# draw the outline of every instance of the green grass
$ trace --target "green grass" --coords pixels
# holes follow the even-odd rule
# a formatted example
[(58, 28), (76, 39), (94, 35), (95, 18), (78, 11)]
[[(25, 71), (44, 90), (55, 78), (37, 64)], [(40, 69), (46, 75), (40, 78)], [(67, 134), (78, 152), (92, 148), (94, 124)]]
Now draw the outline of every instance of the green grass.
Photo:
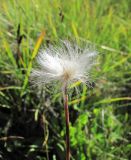
[[(131, 156), (130, 150), (131, 150), (130, 138), (131, 134), (130, 120), (131, 108), (131, 79), (130, 77), (131, 73), (130, 69), (131, 57), (131, 19), (130, 0), (119, 0), (119, 2), (112, 0), (107, 0), (103, 1), (97, 0), (68, 0), (64, 1), (60, 0), (24, 0), (20, 1), (14, 0), (1, 0), (0, 11), (0, 138), (0, 153), (4, 159), (9, 159), (14, 160), (19, 156), (21, 160), (34, 157), (35, 160), (46, 160), (49, 154), (50, 160), (53, 159), (63, 160), (65, 153), (65, 126), (63, 106), (59, 86), (53, 86), (49, 85), (39, 91), (35, 88), (32, 88), (29, 79), (30, 72), (34, 63), (38, 50), (49, 43), (56, 43), (61, 39), (67, 39), (71, 41), (75, 39), (78, 43), (85, 42), (94, 44), (99, 53), (98, 58), (99, 63), (92, 72), (95, 83), (94, 89), (90, 89), (80, 85), (81, 94), (74, 93), (72, 86), (69, 103), (71, 120), (70, 125), (71, 131), (70, 135), (71, 139), (71, 156), (72, 160), (128, 160)], [(24, 137), (24, 140), (16, 139), (10, 139), (9, 136), (19, 136)], [(23, 37), (19, 47), (18, 39)], [(2, 137), (8, 137), (10, 140), (3, 140)], [(20, 32), (18, 35), (18, 26), (20, 26)]]

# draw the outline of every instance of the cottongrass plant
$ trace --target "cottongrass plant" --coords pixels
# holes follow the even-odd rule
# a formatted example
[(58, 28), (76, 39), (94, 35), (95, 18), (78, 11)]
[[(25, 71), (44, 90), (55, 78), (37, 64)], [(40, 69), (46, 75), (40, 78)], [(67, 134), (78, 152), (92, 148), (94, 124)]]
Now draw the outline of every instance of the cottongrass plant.
[(60, 46), (55, 46), (51, 45), (43, 50), (40, 51), (37, 58), (37, 62), (40, 68), (36, 68), (32, 69), (31, 78), (32, 82), (36, 85), (40, 86), (51, 82), (56, 81), (60, 82), (62, 90), (64, 103), (65, 116), (66, 124), (66, 160), (70, 160), (70, 147), (69, 128), (69, 120), (68, 99), (68, 92), (67, 94), (68, 85), (73, 83), (79, 81), (88, 85), (89, 85), (90, 79), (90, 74), (89, 74), (92, 67), (96, 62), (95, 63), (95, 58), (97, 54), (96, 50), (91, 50), (87, 44), (83, 49), (77, 46), (79, 45), (72, 43), (71, 43), (67, 41), (62, 41), (61, 43), (60, 41)]

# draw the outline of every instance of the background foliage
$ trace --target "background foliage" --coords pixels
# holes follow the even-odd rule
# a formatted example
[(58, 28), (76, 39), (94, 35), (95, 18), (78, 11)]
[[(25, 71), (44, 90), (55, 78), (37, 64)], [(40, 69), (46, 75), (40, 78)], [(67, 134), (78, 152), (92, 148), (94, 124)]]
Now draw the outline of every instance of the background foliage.
[(95, 78), (95, 88), (89, 89), (84, 86), (79, 86), (82, 94), (77, 94), (72, 88), (70, 99), (70, 114), (71, 160), (129, 160), (131, 157), (131, 121), (130, 117), (131, 113), (131, 62), (131, 0), (121, 0), (117, 1), (111, 0), (68, 0), (64, 1), (60, 0), (24, 0), (20, 1), (16, 0), (0, 0), (0, 159), (3, 160), (63, 160), (65, 156), (65, 125), (62, 101), (59, 86), (54, 86), (48, 85), (42, 89), (32, 88), (29, 82), (29, 78), (30, 72), (39, 48), (50, 43), (55, 43), (60, 39), (75, 39), (78, 43), (82, 40), (95, 44), (99, 54), (98, 59), (99, 63), (92, 73)]

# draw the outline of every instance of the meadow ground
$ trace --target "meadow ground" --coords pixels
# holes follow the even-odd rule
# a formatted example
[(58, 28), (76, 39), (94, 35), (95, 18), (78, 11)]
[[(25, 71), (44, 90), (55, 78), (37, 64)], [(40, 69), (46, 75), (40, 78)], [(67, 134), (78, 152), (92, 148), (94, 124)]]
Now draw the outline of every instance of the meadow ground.
[(20, 1), (16, 0), (0, 0), (0, 160), (63, 160), (65, 156), (65, 125), (64, 112), (62, 102), (62, 98), (58, 85), (48, 85), (40, 89), (32, 87), (29, 81), (30, 73), (32, 68), (35, 64), (35, 58), (40, 48), (53, 43), (57, 43), (60, 39), (73, 41), (74, 39), (78, 44), (85, 43), (94, 45), (99, 53), (97, 60), (99, 62), (93, 70), (91, 74), (94, 81), (94, 88), (88, 88), (84, 85), (78, 85), (80, 93), (75, 92), (73, 85), (70, 94), (69, 102), (70, 118), (71, 157), (71, 160), (127, 160), (131, 159), (131, 118), (131, 50), (131, 0), (121, 0), (117, 1), (113, 0), (68, 0), (64, 1), (60, 0), (24, 0)]

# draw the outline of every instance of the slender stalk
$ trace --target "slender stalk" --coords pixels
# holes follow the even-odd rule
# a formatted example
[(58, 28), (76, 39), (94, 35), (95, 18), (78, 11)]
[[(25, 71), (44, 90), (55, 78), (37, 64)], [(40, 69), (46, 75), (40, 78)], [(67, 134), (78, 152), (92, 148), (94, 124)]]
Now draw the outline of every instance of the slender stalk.
[(68, 101), (67, 86), (66, 84), (63, 88), (63, 92), (64, 106), (65, 113), (66, 127), (66, 160), (70, 160), (70, 144), (69, 129), (69, 116)]

